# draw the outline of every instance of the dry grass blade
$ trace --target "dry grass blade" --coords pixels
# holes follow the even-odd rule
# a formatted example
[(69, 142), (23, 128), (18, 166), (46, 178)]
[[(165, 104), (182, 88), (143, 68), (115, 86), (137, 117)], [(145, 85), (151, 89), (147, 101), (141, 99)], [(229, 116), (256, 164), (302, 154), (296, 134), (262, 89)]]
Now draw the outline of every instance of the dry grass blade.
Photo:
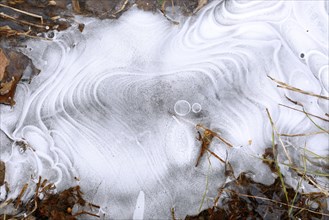
[(329, 100), (329, 97), (328, 96), (324, 96), (320, 95), (310, 92), (305, 91), (301, 89), (291, 86), (285, 83), (275, 79), (268, 75), (268, 76), (270, 79), (278, 84), (280, 84), (276, 87), (282, 88), (296, 92), (302, 93), (303, 94), (312, 96), (323, 99)]
[(171, 209), (171, 214), (172, 220), (176, 220), (175, 213), (175, 209), (173, 206)]
[(30, 35), (31, 31), (32, 30), (29, 30), (25, 32), (20, 32), (12, 29), (7, 25), (5, 26), (1, 26), (0, 29), (0, 36), (2, 36), (2, 35), (6, 37), (17, 36), (22, 36), (37, 39), (51, 41), (54, 39), (41, 37), (37, 36), (34, 36)]
[[(329, 174), (325, 173), (315, 172), (310, 171), (306, 171), (305, 172), (305, 176), (302, 178), (306, 178), (306, 174), (314, 175), (319, 176), (325, 177), (329, 177)], [(295, 166), (289, 164), (283, 163), (279, 163), (282, 165), (286, 166), (295, 171), (299, 174), (300, 174), (305, 171), (303, 169), (302, 171), (300, 168), (299, 168)], [(264, 161), (273, 162), (274, 162), (274, 161), (270, 159), (266, 159), (258, 158)]]
[(0, 210), (4, 208), (8, 205), (13, 202), (13, 199), (8, 199), (10, 200), (7, 200), (1, 203), (0, 206)]
[(307, 112), (303, 110), (300, 110), (296, 108), (288, 106), (283, 104), (279, 104), (279, 106), (282, 106), (296, 111), (307, 114), (308, 115), (319, 119), (324, 121), (329, 122), (329, 120), (313, 114)]
[(211, 170), (211, 163), (209, 159), (209, 158), (208, 156), (209, 164), (209, 165), (206, 177), (206, 183), (205, 190), (203, 194), (201, 202), (199, 208), (198, 212), (201, 212), (206, 196), (208, 191), (209, 183), (209, 174)]
[(292, 163), (292, 160), (289, 155), (285, 146), (282, 140), (281, 139), (280, 134), (278, 132), (276, 127), (275, 126), (271, 116), (268, 109), (266, 109), (267, 114), (271, 124), (273, 131), (275, 131), (275, 132), (278, 137), (281, 144), (283, 148), (287, 158), (288, 158), (289, 162)]
[(303, 134), (280, 134), (280, 136), (289, 137), (297, 137), (308, 136), (320, 134), (327, 133), (323, 131), (318, 131), (320, 132), (315, 132)]
[(125, 0), (125, 1), (122, 5), (120, 9), (118, 9), (115, 13), (114, 11), (113, 15), (116, 15), (124, 10), (127, 6), (129, 2), (129, 0)]
[(216, 154), (207, 148), (206, 149), (207, 151), (216, 158), (220, 161), (225, 164), (225, 161)]
[(25, 184), (24, 185), (16, 201), (15, 206), (16, 210), (18, 208), (21, 202), (21, 198), (22, 198), (26, 190), (27, 190), (28, 184), (27, 183)]
[(35, 27), (44, 29), (48, 29), (47, 26), (35, 24), (27, 21), (21, 20), (19, 20), (14, 17), (8, 15), (2, 12), (0, 12), (0, 17), (4, 18), (5, 19), (11, 20), (17, 23), (21, 24)]
[(0, 3), (0, 7), (8, 8), (17, 12), (33, 17), (39, 18), (41, 22), (42, 25), (43, 23), (43, 17), (39, 15), (38, 15), (28, 12), (14, 8)]
[[(307, 175), (313, 175), (325, 177), (329, 177), (329, 174), (325, 173), (314, 172), (301, 170), (301, 169), (290, 164), (282, 163), (278, 163), (280, 164), (288, 167), (293, 170), (300, 175), (306, 180), (308, 181), (314, 186), (319, 189), (322, 194), (328, 197), (329, 197), (329, 192), (317, 183), (316, 184), (315, 180), (311, 177)], [(265, 162), (275, 162), (277, 165), (277, 161), (269, 159), (255, 157)], [(281, 173), (279, 171), (279, 178)]]
[(79, 13), (81, 12), (79, 1), (80, 0), (72, 0), (72, 7), (74, 11), (74, 12)]
[(197, 128), (200, 127), (207, 131), (207, 130), (213, 134), (211, 135), (214, 135), (216, 137), (228, 146), (231, 147), (233, 147), (233, 145), (228, 141), (220, 136), (215, 132), (214, 132), (207, 128), (202, 125), (199, 124), (196, 126)]
[[(312, 178), (307, 175), (305, 175), (305, 178), (310, 182), (317, 188), (322, 192), (320, 193), (322, 193), (327, 197), (329, 197), (329, 193), (328, 190), (325, 189), (313, 180), (313, 178)], [(297, 171), (300, 175), (301, 174), (300, 171), (296, 170), (296, 173)]]
[[(275, 126), (271, 116), (267, 108), (266, 111), (268, 115), (272, 128), (272, 147), (274, 154), (275, 155), (276, 155), (275, 150), (275, 132), (279, 138), (280, 141), (287, 157), (288, 158), (290, 163), (292, 163), (292, 161), (288, 153), (287, 152), (285, 147), (281, 139)], [(274, 157), (275, 166), (277, 171), (277, 173), (280, 179), (283, 191), (284, 192), (287, 203), (289, 203), (289, 199), (287, 189), (285, 185), (285, 184), (282, 173), (281, 172), (280, 167), (276, 158)]]
[(198, 2), (198, 6), (197, 7), (193, 12), (193, 14), (197, 13), (200, 9), (204, 7), (208, 2), (208, 0), (199, 0)]
[(326, 130), (320, 126), (311, 118), (307, 112), (306, 113), (303, 106), (303, 111), (309, 120), (319, 129), (323, 131), (324, 131), (324, 132), (329, 134), (329, 131), (327, 130)]
[(169, 21), (175, 25), (179, 25), (179, 22), (174, 20), (166, 15), (164, 11), (160, 10), (159, 10), (162, 15)]
[(265, 201), (269, 201), (277, 204), (289, 207), (295, 209), (304, 210), (312, 213), (321, 215), (325, 216), (329, 216), (329, 214), (319, 212), (311, 210), (311, 209), (300, 207), (293, 205), (291, 205), (281, 202), (271, 199), (263, 197), (250, 195), (236, 192), (231, 190), (225, 189), (222, 190), (228, 192), (233, 193), (239, 196), (251, 198), (260, 199)]
[(0, 29), (0, 36), (10, 37), (11, 36), (19, 35), (22, 32), (19, 32), (10, 28), (8, 25), (4, 25), (6, 26), (1, 26)]
[(99, 218), (100, 218), (100, 216), (96, 214), (94, 214), (90, 212), (85, 211), (81, 211), (71, 216), (75, 217), (81, 215), (88, 215), (93, 216)]
[(232, 144), (223, 138), (221, 137), (217, 134), (213, 135), (216, 137), (228, 146), (232, 148), (234, 146)]

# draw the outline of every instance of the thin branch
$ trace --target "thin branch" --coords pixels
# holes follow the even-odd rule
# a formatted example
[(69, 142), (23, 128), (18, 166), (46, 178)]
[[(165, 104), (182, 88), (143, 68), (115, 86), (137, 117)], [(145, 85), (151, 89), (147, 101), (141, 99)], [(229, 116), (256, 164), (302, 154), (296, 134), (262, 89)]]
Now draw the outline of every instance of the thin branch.
[(8, 8), (23, 14), (28, 15), (32, 17), (35, 17), (40, 19), (41, 20), (41, 24), (43, 24), (43, 17), (39, 15), (38, 15), (28, 12), (14, 8), (0, 3), (0, 6), (6, 8)]
[(5, 18), (3, 19), (8, 19), (20, 24), (31, 26), (44, 29), (47, 29), (47, 26), (40, 25), (29, 22), (23, 20), (19, 20), (14, 17), (8, 15), (2, 12), (0, 12), (0, 17)]

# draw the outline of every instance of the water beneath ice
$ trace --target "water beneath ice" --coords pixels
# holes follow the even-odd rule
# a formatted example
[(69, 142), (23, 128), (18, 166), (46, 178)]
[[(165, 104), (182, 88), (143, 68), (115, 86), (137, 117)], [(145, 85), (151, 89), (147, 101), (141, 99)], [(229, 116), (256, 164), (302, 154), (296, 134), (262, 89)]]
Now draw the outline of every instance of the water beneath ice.
[[(53, 42), (29, 41), (26, 52), (42, 71), (30, 84), (19, 83), (15, 99), (17, 103), (13, 108), (1, 106), (1, 160), (6, 163), (6, 178), (11, 190), (7, 198), (16, 198), (24, 183), (36, 181), (41, 176), (56, 184), (58, 191), (79, 184), (86, 195), (87, 200), (100, 205), (107, 218), (170, 218), (174, 206), (176, 218), (198, 213), (201, 204), (203, 209), (212, 205), (218, 189), (225, 181), (224, 165), (214, 157), (204, 156), (196, 168), (195, 164), (200, 150), (196, 125), (200, 124), (219, 133), (235, 147), (231, 148), (215, 138), (210, 146), (211, 150), (221, 157), (230, 161), (236, 175), (242, 172), (252, 172), (255, 180), (267, 184), (273, 183), (274, 178), (269, 168), (259, 159), (267, 147), (271, 147), (272, 128), (266, 112), (267, 107), (279, 133), (292, 134), (309, 133), (321, 131), (304, 114), (278, 105), (283, 104), (297, 108), (285, 96), (304, 105), (306, 111), (324, 117), (329, 112), (327, 100), (278, 88), (269, 76), (304, 90), (327, 97), (329, 91), (328, 40), (328, 1), (233, 1), (213, 1), (196, 15), (186, 19), (181, 18), (179, 25), (175, 25), (161, 15), (141, 11), (133, 8), (117, 20), (79, 19), (86, 24), (83, 34), (76, 28), (56, 34)], [(324, 133), (305, 137), (283, 137), (293, 161), (298, 164), (304, 148), (323, 156), (328, 156), (328, 135)], [(297, 186), (297, 180), (283, 167), (286, 181), (293, 186)], [(328, 123), (320, 119), (312, 118), (316, 124), (328, 130)], [(287, 162), (283, 149), (279, 147), (281, 162)], [(33, 193), (33, 186), (23, 198), (28, 199)], [(310, 191), (315, 190), (305, 182), (304, 189)], [(0, 189), (0, 199), (4, 199), (4, 190)], [(201, 203), (206, 191), (205, 203)]]

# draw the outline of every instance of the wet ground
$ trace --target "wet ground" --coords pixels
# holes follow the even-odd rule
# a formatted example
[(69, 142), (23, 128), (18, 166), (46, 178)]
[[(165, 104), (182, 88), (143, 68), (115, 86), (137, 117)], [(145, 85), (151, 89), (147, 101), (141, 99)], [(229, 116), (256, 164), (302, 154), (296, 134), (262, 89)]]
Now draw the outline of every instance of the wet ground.
[(250, 179), (247, 174), (241, 174), (237, 179), (225, 185), (223, 188), (219, 189), (218, 204), (207, 210), (202, 211), (198, 216), (187, 216), (185, 220), (218, 219), (306, 219), (327, 219), (328, 215), (326, 197), (323, 195), (318, 193), (310, 194), (305, 194), (298, 192), (287, 186), (288, 203), (283, 189), (282, 184), (278, 177), (273, 184), (269, 186), (257, 183)]

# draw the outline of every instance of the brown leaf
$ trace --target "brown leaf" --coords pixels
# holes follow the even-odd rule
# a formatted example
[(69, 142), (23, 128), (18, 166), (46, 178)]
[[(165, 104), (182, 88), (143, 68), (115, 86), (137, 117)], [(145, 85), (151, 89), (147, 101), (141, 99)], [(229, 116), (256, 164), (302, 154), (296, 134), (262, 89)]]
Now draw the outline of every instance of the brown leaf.
[(31, 67), (32, 72), (31, 76), (35, 75), (39, 73), (39, 70), (35, 68), (31, 60), (27, 57), (24, 54), (13, 51), (7, 51), (5, 50), (9, 63), (5, 69), (3, 79), (0, 85), (0, 103), (5, 104), (11, 105), (12, 106), (15, 104), (14, 97), (17, 84), (22, 77), (23, 74), (27, 67)]
[(5, 70), (8, 65), (9, 65), (9, 61), (8, 59), (1, 48), (0, 49), (0, 81), (2, 80), (5, 74)]
[(15, 77), (12, 77), (12, 80), (8, 82), (1, 83), (0, 86), (0, 95), (3, 95), (1, 96), (8, 94), (11, 90), (15, 81)]

